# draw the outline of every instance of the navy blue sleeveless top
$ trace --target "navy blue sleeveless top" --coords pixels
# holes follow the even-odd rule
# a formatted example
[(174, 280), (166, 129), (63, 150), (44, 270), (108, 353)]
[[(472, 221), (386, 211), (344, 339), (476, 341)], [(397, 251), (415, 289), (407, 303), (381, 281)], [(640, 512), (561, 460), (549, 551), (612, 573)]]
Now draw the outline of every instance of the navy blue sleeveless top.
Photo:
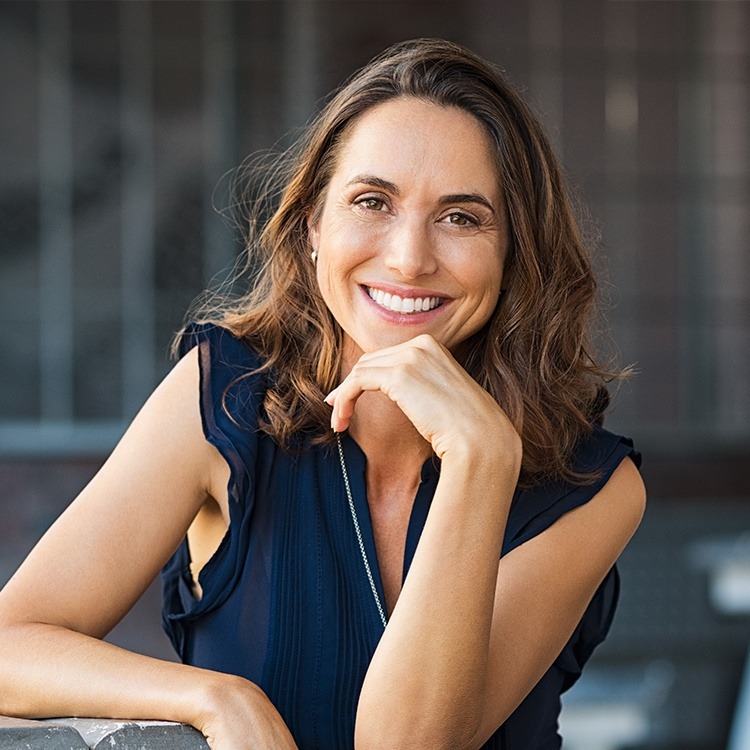
[[(164, 569), (163, 625), (183, 663), (239, 675), (260, 686), (284, 718), (300, 750), (352, 750), (357, 699), (369, 664), (383, 630), (356, 539), (337, 454), (327, 446), (313, 447), (296, 456), (283, 452), (269, 436), (256, 429), (267, 377), (262, 374), (234, 381), (262, 363), (246, 344), (218, 326), (192, 323), (182, 339), (181, 354), (199, 346), (201, 412), (205, 437), (217, 448), (230, 467), (228, 530), (215, 554), (200, 572), (201, 600), (194, 598), (187, 541), (183, 542)], [(533, 690), (483, 747), (488, 750), (557, 750), (562, 745), (557, 729), (561, 693), (576, 681), (585, 662), (609, 630), (618, 597), (619, 578), (615, 567), (606, 576), (565, 648)], [(630, 440), (597, 428), (576, 450), (575, 465), (581, 470), (601, 472), (595, 483), (583, 486), (559, 482), (530, 490), (516, 490), (509, 514), (503, 548), (503, 555), (548, 528), (560, 516), (594, 497), (626, 455), (641, 463)], [(345, 432), (342, 439), (354, 500), (365, 546), (381, 601), (385, 601), (366, 496), (364, 453)], [(407, 575), (439, 477), (439, 462), (430, 460), (424, 464), (408, 527), (403, 575)]]

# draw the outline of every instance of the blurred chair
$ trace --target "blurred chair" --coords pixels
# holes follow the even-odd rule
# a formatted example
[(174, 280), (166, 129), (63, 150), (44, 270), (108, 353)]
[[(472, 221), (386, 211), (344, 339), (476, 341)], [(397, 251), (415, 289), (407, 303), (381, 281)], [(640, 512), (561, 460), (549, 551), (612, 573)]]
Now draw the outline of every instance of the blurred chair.
[[(744, 572), (742, 560), (750, 561), (750, 534), (739, 533), (750, 528), (750, 503), (747, 498), (700, 497), (666, 501), (651, 500), (644, 521), (618, 562), (623, 582), (618, 611), (608, 638), (594, 653), (579, 682), (563, 696), (562, 733), (567, 750), (750, 750), (750, 743), (740, 731), (742, 712), (737, 697), (750, 635), (750, 619), (739, 606), (750, 586), (750, 571)], [(733, 744), (729, 746), (730, 727), (734, 727)]]
[(750, 651), (749, 651), (734, 713), (728, 746), (728, 750), (747, 750), (750, 746)]
[(655, 660), (641, 668), (616, 669), (594, 668), (585, 671), (574, 690), (563, 695), (563, 709), (560, 719), (560, 730), (564, 739), (563, 750), (621, 750), (651, 742), (659, 732), (659, 723), (653, 720), (668, 696), (675, 679), (675, 669), (667, 660)]
[[(717, 537), (699, 540), (692, 545), (689, 551), (690, 559), (696, 567), (707, 572), (709, 577), (709, 597), (712, 605), (717, 612), (727, 616), (750, 615), (750, 532), (743, 532), (738, 535)], [(749, 648), (733, 714), (727, 750), (748, 750), (750, 746), (750, 648)]]

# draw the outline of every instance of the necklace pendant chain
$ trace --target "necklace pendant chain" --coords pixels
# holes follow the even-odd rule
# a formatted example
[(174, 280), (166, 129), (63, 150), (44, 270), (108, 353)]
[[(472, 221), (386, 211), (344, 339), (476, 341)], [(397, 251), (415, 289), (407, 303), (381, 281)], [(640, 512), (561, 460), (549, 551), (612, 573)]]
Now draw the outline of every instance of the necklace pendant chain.
[(363, 541), (362, 535), (351, 491), (340, 435), (336, 433), (336, 438), (338, 451), (344, 484), (355, 532), (362, 558), (365, 570), (380, 618), (384, 628), (387, 626), (387, 619), (375, 583)]

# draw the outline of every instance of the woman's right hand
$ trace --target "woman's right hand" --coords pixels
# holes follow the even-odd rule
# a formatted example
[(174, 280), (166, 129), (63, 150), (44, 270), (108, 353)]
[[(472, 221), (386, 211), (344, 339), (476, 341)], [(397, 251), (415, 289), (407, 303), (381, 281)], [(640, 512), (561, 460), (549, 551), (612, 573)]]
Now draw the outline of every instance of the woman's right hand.
[(201, 714), (193, 723), (206, 737), (211, 750), (298, 750), (294, 740), (282, 717), (261, 688), (249, 681), (232, 675), (217, 675), (205, 698), (201, 702)]

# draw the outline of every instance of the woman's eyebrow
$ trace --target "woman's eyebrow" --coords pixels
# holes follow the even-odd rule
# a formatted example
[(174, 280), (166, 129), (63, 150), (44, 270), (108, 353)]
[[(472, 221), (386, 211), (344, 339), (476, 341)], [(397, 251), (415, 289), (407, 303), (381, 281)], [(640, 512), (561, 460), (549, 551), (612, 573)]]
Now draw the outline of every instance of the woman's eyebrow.
[(346, 187), (356, 184), (364, 184), (384, 190), (395, 195), (399, 194), (398, 186), (391, 182), (373, 175), (362, 174), (354, 177), (346, 183)]
[(495, 209), (489, 200), (480, 194), (478, 193), (468, 193), (464, 194), (458, 194), (442, 196), (438, 201), (440, 205), (444, 205), (458, 203), (475, 203), (483, 206), (494, 213)]

